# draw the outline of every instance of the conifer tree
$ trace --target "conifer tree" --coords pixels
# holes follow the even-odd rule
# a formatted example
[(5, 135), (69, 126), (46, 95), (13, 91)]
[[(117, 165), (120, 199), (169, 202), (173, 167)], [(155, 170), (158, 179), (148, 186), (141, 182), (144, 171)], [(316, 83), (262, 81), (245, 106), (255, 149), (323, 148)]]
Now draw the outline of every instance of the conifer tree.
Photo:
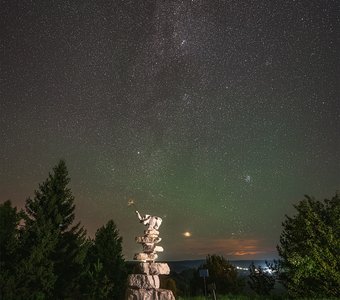
[(92, 282), (92, 285), (96, 287), (96, 295), (91, 295), (96, 299), (122, 299), (125, 290), (126, 274), (126, 268), (122, 253), (122, 237), (118, 235), (120, 234), (114, 222), (111, 219), (108, 223), (97, 230), (94, 240), (88, 254), (89, 273), (88, 274)]
[[(52, 272), (51, 278), (54, 277), (54, 283), (52, 279), (48, 284), (55, 299), (62, 299), (74, 295), (78, 289), (79, 280), (82, 270), (82, 264), (86, 254), (85, 231), (80, 225), (80, 223), (74, 224), (75, 215), (74, 212), (75, 209), (74, 198), (68, 185), (70, 180), (65, 162), (61, 160), (48, 177), (46, 181), (39, 185), (39, 189), (35, 193), (35, 197), (27, 199), (26, 204), (26, 230), (24, 241), (26, 252), (26, 259), (23, 265), (30, 267), (31, 260), (36, 266), (40, 266), (39, 259), (44, 259), (48, 260), (47, 269)], [(29, 270), (26, 270), (25, 274), (30, 275)]]
[(57, 275), (54, 271), (54, 263), (51, 259), (51, 256), (57, 244), (59, 232), (52, 227), (50, 222), (44, 223), (36, 222), (25, 228), (21, 237), (21, 259), (18, 265), (16, 272), (17, 287), (15, 291), (16, 295), (15, 299), (50, 299), (54, 298), (54, 289), (57, 278)]
[(18, 238), (19, 232), (18, 228), (21, 217), (16, 208), (12, 206), (11, 200), (9, 200), (0, 205), (0, 299), (14, 299), (17, 280), (15, 275), (16, 271), (16, 263), (19, 257), (19, 242)]

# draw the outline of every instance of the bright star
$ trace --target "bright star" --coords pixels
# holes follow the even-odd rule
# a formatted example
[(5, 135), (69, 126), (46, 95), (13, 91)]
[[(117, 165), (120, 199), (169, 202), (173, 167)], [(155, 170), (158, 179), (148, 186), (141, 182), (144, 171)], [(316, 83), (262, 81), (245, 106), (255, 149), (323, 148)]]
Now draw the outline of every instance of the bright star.
[(185, 237), (190, 237), (191, 235), (191, 233), (187, 231), (188, 232), (184, 232), (183, 235)]

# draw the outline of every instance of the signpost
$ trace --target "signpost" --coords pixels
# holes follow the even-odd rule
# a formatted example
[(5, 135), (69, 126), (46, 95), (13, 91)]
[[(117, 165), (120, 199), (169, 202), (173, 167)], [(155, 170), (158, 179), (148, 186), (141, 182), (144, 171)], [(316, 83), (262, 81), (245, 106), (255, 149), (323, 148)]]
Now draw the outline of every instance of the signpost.
[(207, 298), (207, 292), (206, 281), (206, 277), (209, 277), (209, 273), (208, 269), (199, 269), (199, 276), (202, 277), (203, 277), (204, 283), (204, 290), (205, 298)]

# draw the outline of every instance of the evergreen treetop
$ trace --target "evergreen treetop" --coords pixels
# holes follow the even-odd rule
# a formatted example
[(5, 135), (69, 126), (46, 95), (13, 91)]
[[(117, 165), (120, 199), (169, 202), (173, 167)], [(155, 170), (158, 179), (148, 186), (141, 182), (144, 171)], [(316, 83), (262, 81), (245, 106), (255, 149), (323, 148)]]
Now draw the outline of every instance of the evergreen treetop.
[(75, 211), (74, 197), (68, 185), (70, 181), (65, 161), (61, 159), (57, 166), (53, 167), (53, 173), (48, 175), (48, 178), (43, 183), (39, 185), (39, 189), (35, 191), (35, 195), (34, 199), (28, 198), (25, 205), (27, 216), (29, 217), (29, 221), (43, 222), (50, 221), (53, 227), (63, 232), (70, 230), (73, 231), (79, 227), (79, 223), (70, 228), (75, 218), (74, 209)]

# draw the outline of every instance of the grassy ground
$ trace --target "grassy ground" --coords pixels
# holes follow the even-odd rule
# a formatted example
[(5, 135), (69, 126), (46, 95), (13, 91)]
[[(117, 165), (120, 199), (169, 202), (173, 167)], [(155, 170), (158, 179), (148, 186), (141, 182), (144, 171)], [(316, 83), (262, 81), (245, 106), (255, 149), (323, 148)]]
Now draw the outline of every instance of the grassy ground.
[[(253, 299), (255, 300), (266, 299), (270, 300), (275, 299), (281, 299), (283, 298), (265, 297), (254, 296), (236, 295), (222, 295), (224, 296), (217, 295), (216, 298), (218, 300), (246, 300)], [(212, 297), (208, 297), (206, 298), (203, 296), (198, 296), (196, 297), (186, 297), (182, 298), (181, 296), (178, 300), (213, 300), (213, 298)]]
[[(284, 300), (289, 299), (289, 298), (277, 296), (267, 296), (269, 297), (261, 296), (255, 296), (235, 295), (225, 295), (221, 296), (217, 295), (216, 299), (219, 300), (251, 300), (249, 299), (260, 300), (262, 299), (267, 300)], [(183, 297), (178, 298), (178, 300), (213, 300), (213, 298), (211, 297), (198, 296), (196, 297), (187, 297), (181, 298)], [(337, 298), (300, 298), (297, 300), (332, 300)]]
[[(242, 297), (244, 296), (220, 296), (216, 299), (219, 300), (225, 300), (229, 299), (238, 300), (243, 300), (247, 299), (247, 300), (249, 299)], [(214, 299), (212, 298), (198, 297), (194, 297), (184, 298), (180, 297), (179, 300), (201, 300)]]

